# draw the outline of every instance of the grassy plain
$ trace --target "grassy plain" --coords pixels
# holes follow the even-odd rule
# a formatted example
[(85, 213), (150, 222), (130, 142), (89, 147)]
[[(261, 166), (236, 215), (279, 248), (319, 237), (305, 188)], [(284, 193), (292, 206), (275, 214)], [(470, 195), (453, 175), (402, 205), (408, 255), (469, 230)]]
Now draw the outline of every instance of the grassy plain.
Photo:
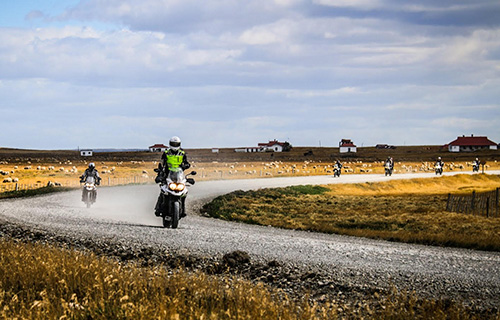
[[(192, 165), (192, 169), (198, 172), (196, 180), (238, 179), (247, 178), (262, 178), (278, 176), (331, 175), (333, 162), (338, 159), (344, 164), (344, 174), (357, 173), (367, 174), (376, 173), (383, 173), (383, 162), (389, 155), (395, 158), (395, 174), (432, 171), (432, 161), (438, 156), (442, 156), (447, 165), (445, 171), (471, 171), (470, 163), (476, 156), (486, 162), (485, 171), (500, 169), (500, 152), (491, 150), (462, 154), (454, 154), (444, 151), (439, 146), (414, 146), (385, 150), (372, 147), (359, 148), (357, 154), (340, 154), (337, 148), (315, 148), (301, 147), (293, 148), (291, 152), (273, 153), (238, 153), (231, 149), (222, 149), (217, 153), (212, 153), (210, 149), (187, 149), (188, 158)], [(3, 182), (6, 178), (16, 179), (18, 184), (25, 185), (39, 184), (45, 186), (49, 182), (56, 182), (62, 186), (73, 187), (79, 186), (78, 179), (90, 162), (94, 162), (103, 180), (102, 186), (133, 183), (153, 183), (155, 169), (162, 154), (147, 152), (111, 152), (95, 153), (93, 157), (81, 157), (77, 151), (64, 151), (24, 150), (0, 148), (0, 171), (7, 173), (0, 178), (0, 192), (11, 189), (16, 182)], [(303, 155), (310, 150), (312, 155)]]
[(371, 303), (360, 303), (355, 309), (339, 302), (314, 303), (305, 296), (298, 300), (290, 299), (286, 293), (269, 287), (233, 277), (217, 277), (198, 272), (190, 273), (182, 270), (170, 271), (162, 266), (143, 268), (133, 264), (124, 264), (89, 253), (52, 247), (41, 244), (25, 244), (0, 238), (0, 318), (5, 319), (233, 319), (422, 319), (499, 319), (499, 314), (477, 314), (459, 304), (419, 299), (414, 295), (394, 292), (386, 296), (376, 295), (377, 309)]
[(418, 179), (391, 181), (378, 183), (342, 184), (322, 186), (308, 186), (268, 189), (247, 192), (239, 191), (218, 197), (204, 206), (204, 210), (209, 216), (235, 221), (293, 229), (382, 239), (405, 242), (500, 251), (500, 218), (467, 215), (445, 211), (448, 193), (460, 193), (491, 190), (500, 187), (500, 176), (490, 175), (459, 175), (432, 179)]

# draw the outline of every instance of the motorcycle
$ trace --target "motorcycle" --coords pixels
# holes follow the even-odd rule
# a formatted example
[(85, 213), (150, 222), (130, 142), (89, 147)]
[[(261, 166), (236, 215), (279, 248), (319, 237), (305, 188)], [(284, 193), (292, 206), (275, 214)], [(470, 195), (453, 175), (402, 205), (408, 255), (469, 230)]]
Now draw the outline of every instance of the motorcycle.
[(385, 176), (391, 176), (393, 172), (393, 168), (389, 162), (386, 162), (384, 167), (385, 169)]
[(97, 196), (97, 190), (95, 178), (92, 176), (87, 176), (85, 181), (83, 183), (82, 197), (82, 201), (85, 203), (87, 208), (90, 208), (93, 203), (95, 203)]
[[(188, 174), (186, 176), (181, 168), (177, 170), (170, 170), (165, 181), (164, 179), (160, 183), (160, 195), (161, 199), (160, 212), (163, 222), (163, 227), (167, 228), (170, 227), (174, 229), (178, 227), (179, 221), (181, 218), (185, 216), (185, 202), (188, 191), (187, 186), (196, 184), (194, 178), (188, 178), (189, 175), (196, 175), (196, 171), (192, 171)], [(162, 171), (161, 164), (157, 169), (153, 170), (158, 173)]]
[(442, 175), (443, 171), (443, 168), (441, 164), (437, 163), (435, 165), (435, 174), (437, 175), (439, 175), (437, 174)]
[(478, 163), (474, 163), (473, 166), (473, 172), (479, 172), (479, 164)]
[(333, 169), (334, 177), (340, 177), (341, 173), (341, 168), (336, 164), (335, 164)]

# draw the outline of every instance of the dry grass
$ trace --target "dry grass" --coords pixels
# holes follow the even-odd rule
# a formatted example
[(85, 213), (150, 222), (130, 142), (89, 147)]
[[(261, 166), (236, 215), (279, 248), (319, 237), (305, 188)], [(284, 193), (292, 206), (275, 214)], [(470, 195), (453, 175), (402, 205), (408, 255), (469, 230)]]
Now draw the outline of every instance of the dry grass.
[[(157, 167), (160, 155), (147, 154), (141, 157), (139, 153), (137, 160), (124, 159), (114, 161), (106, 160), (78, 159), (57, 161), (47, 158), (4, 161), (0, 161), (0, 171), (9, 173), (1, 178), (17, 178), (19, 184), (37, 184), (45, 185), (50, 181), (66, 186), (74, 187), (78, 186), (79, 177), (87, 167), (89, 162), (94, 161), (103, 179), (103, 185), (107, 185), (108, 179), (115, 180), (137, 177), (145, 178), (152, 183), (155, 176), (153, 169)], [(281, 176), (303, 176), (332, 174), (333, 161), (317, 160), (310, 159), (301, 161), (280, 160), (272, 159), (268, 161), (216, 161), (198, 160), (191, 158), (192, 169), (198, 172), (196, 180), (240, 179), (251, 178), (261, 178)], [(344, 174), (357, 173), (371, 174), (375, 173), (379, 174), (383, 173), (383, 163), (379, 161), (344, 160)], [(426, 172), (430, 170), (430, 162), (423, 162), (406, 161), (395, 163), (395, 174), (414, 172)], [(447, 163), (454, 166), (452, 171), (472, 171), (466, 160)], [(499, 169), (500, 165), (496, 160), (488, 162), (488, 170)], [(3, 179), (0, 179), (2, 186), (9, 183), (2, 183)], [(446, 171), (451, 170), (449, 166)]]
[(447, 192), (462, 192), (490, 190), (500, 185), (500, 177), (487, 175), (460, 175), (451, 177), (441, 177), (437, 179), (425, 179), (390, 181), (382, 183), (342, 184), (319, 187), (308, 186), (283, 188), (244, 192), (238, 191), (215, 199), (203, 208), (211, 216), (224, 219), (277, 227), (328, 233), (333, 233), (406, 242), (500, 251), (500, 219), (445, 212)]
[(4, 241), (0, 241), (0, 311), (0, 318), (7, 319), (19, 318), (26, 319), (309, 319), (324, 313), (325, 318), (334, 317), (336, 310), (326, 307), (320, 308), (304, 299), (301, 303), (292, 301), (284, 294), (268, 289), (262, 284), (256, 285), (244, 280), (233, 278), (219, 278), (201, 273), (190, 273), (180, 270), (169, 272), (164, 267), (140, 268), (133, 265), (125, 265), (89, 254), (85, 254), (52, 248), (41, 245), (25, 245)]
[(216, 277), (197, 272), (191, 273), (182, 270), (170, 271), (161, 266), (146, 268), (141, 268), (131, 264), (125, 265), (87, 253), (59, 249), (39, 244), (20, 244), (0, 238), (0, 318), (7, 319), (341, 319), (499, 319), (499, 314), (479, 314), (452, 302), (447, 302), (418, 299), (415, 294), (394, 292), (386, 296), (374, 295), (372, 303), (362, 302), (356, 308), (336, 303), (326, 303), (319, 305), (310, 301), (307, 296), (293, 302), (284, 292), (271, 289), (260, 283), (255, 284), (233, 277)]

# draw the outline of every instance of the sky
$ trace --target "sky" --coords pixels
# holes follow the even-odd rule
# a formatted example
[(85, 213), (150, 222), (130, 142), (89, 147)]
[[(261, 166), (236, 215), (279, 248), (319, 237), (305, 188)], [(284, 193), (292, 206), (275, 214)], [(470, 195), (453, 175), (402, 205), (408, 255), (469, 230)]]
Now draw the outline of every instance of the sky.
[(294, 146), (338, 146), (340, 139), (351, 139), (359, 147), (379, 144), (404, 145), (443, 145), (463, 135), (486, 136), (495, 142), (500, 143), (500, 4), (497, 0), (427, 0), (419, 1), (379, 0), (220, 0), (216, 1), (170, 0), (0, 0), (0, 147), (39, 149), (113, 148), (144, 148), (157, 143), (168, 144), (169, 137), (180, 136), (184, 148), (249, 147), (271, 140), (288, 141)]

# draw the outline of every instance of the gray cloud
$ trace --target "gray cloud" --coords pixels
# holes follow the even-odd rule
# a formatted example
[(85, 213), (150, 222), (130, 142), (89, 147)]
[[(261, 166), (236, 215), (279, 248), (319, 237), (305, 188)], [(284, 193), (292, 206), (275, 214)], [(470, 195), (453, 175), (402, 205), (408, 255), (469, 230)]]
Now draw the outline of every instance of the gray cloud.
[[(182, 1), (108, 1), (86, 0), (58, 15), (35, 12), (29, 15), (34, 19), (44, 18), (47, 26), (36, 28), (0, 28), (0, 110), (11, 117), (23, 119), (21, 123), (8, 123), (8, 129), (22, 128), (23, 134), (1, 137), (7, 146), (44, 147), (143, 147), (175, 134), (183, 136), (183, 140), (196, 147), (250, 146), (268, 139), (289, 139), (293, 145), (337, 145), (340, 138), (352, 138), (359, 144), (437, 144), (449, 142), (457, 135), (474, 133), (488, 135), (495, 141), (500, 139), (493, 123), (500, 121), (499, 92), (500, 27), (489, 18), (499, 10), (496, 2), (448, 1), (439, 2), (429, 1), (400, 5), (394, 1), (317, 1), (313, 3), (299, 0), (253, 1), (243, 4), (239, 1), (206, 2)], [(103, 29), (91, 25), (96, 20), (116, 27)], [(91, 114), (98, 119), (91, 123), (84, 121)]]

